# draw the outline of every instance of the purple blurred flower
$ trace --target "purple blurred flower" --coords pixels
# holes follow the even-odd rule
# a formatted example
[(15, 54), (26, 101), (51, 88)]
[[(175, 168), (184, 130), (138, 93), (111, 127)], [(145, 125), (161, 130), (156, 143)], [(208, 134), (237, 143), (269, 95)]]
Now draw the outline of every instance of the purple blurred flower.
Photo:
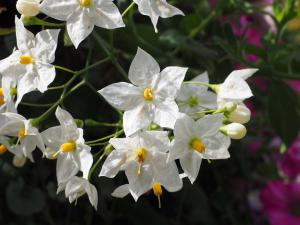
[(296, 80), (291, 80), (293, 81), (289, 81), (288, 83), (293, 90), (295, 90), (299, 95), (300, 93), (300, 81)]
[(289, 177), (289, 178), (294, 179), (298, 176), (300, 175), (300, 136), (299, 136), (288, 150), (279, 164), (280, 167), (283, 173)]
[(260, 198), (263, 206), (262, 211), (267, 215), (271, 225), (300, 225), (300, 183), (296, 183), (286, 184), (280, 181), (270, 181), (267, 185), (260, 193)]

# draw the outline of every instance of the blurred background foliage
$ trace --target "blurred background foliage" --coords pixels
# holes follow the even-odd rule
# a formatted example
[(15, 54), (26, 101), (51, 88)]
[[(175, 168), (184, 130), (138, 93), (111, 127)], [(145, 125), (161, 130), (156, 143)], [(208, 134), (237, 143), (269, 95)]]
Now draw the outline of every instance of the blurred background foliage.
[[(63, 106), (82, 122), (87, 119), (115, 123), (119, 116), (95, 91), (111, 83), (123, 80), (138, 46), (146, 50), (157, 59), (162, 68), (168, 65), (186, 66), (190, 68), (187, 77), (189, 79), (204, 71), (208, 71), (212, 83), (221, 83), (234, 68), (255, 67), (261, 69), (249, 82), (255, 96), (247, 104), (252, 110), (253, 117), (248, 127), (248, 136), (242, 141), (234, 141), (230, 150), (232, 158), (223, 161), (203, 162), (197, 181), (192, 185), (185, 181), (183, 189), (177, 193), (164, 193), (162, 200), (163, 209), (158, 209), (156, 197), (151, 193), (144, 195), (137, 203), (129, 196), (123, 199), (114, 199), (110, 195), (114, 188), (126, 181), (124, 175), (119, 175), (116, 179), (98, 178), (99, 167), (93, 175), (92, 182), (99, 192), (99, 208), (96, 213), (89, 204), (86, 197), (79, 199), (76, 205), (70, 205), (62, 194), (56, 195), (55, 161), (42, 159), (40, 152), (35, 153), (36, 163), (27, 162), (23, 168), (17, 168), (12, 165), (12, 155), (8, 154), (0, 156), (0, 224), (13, 225), (36, 225), (47, 224), (51, 225), (142, 224), (182, 224), (191, 225), (268, 224), (268, 218), (261, 210), (261, 204), (258, 194), (268, 181), (275, 179), (284, 179), (278, 163), (298, 136), (300, 125), (300, 108), (299, 93), (300, 67), (300, 7), (295, 0), (260, 1), (226, 0), (213, 1), (201, 0), (170, 0), (169, 2), (182, 10), (187, 16), (159, 20), (159, 34), (155, 33), (148, 17), (141, 16), (135, 8), (124, 17), (126, 28), (112, 31), (96, 28), (93, 34), (76, 50), (71, 46), (65, 31), (61, 32), (55, 64), (75, 70), (83, 69), (86, 65), (109, 56), (112, 60), (86, 73), (86, 78), (90, 83), (71, 95), (63, 102)], [(14, 31), (15, 0), (0, 0), (0, 59), (7, 57), (16, 44)], [(48, 108), (27, 106), (25, 102), (46, 104), (55, 102), (60, 94), (60, 90), (42, 94), (36, 92), (26, 95), (23, 103), (19, 108), (19, 112), (29, 118), (35, 118)], [(92, 140), (113, 133), (115, 129), (85, 124), (86, 140)], [(63, 84), (70, 78), (70, 74), (58, 70), (54, 86)], [(41, 130), (57, 123), (53, 115), (42, 124)], [(131, 1), (119, 0), (115, 2), (122, 12)], [(40, 30), (41, 26), (31, 26), (30, 30), (36, 32)], [(104, 150), (95, 146), (93, 153)]]

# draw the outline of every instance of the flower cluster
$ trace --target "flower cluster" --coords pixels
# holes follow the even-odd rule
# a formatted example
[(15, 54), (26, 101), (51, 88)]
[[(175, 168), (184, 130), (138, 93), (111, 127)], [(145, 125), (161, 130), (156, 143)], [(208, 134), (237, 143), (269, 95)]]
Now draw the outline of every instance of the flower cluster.
[[(131, 64), (128, 75), (130, 83), (122, 82), (112, 84), (98, 91), (113, 107), (124, 112), (122, 118), (125, 137), (117, 138), (123, 131), (111, 136), (103, 156), (107, 156), (99, 175), (114, 178), (121, 171), (125, 171), (129, 183), (117, 188), (111, 195), (118, 197), (123, 197), (130, 193), (135, 200), (151, 189), (158, 198), (164, 193), (162, 187), (171, 192), (179, 191), (183, 186), (182, 179), (186, 177), (193, 183), (197, 178), (202, 160), (226, 159), (230, 157), (228, 150), (232, 139), (242, 139), (246, 134), (245, 124), (250, 120), (250, 110), (243, 104), (244, 100), (251, 97), (252, 93), (245, 80), (254, 74), (258, 69), (246, 69), (233, 71), (222, 84), (210, 84), (206, 72), (190, 81), (184, 82), (188, 68), (172, 66), (161, 69), (153, 57), (139, 47)], [(46, 159), (56, 160), (56, 168), (58, 192), (65, 190), (65, 195), (72, 202), (86, 193), (92, 205), (97, 209), (98, 195), (95, 186), (90, 183), (90, 177), (99, 161), (93, 165), (93, 156), (91, 152), (93, 141), (85, 142), (83, 129), (78, 127), (71, 114), (59, 106), (66, 94), (69, 82), (63, 86), (64, 90), (60, 99), (47, 111), (35, 119), (28, 119), (17, 113), (17, 107), (25, 94), (37, 90), (43, 93), (48, 90), (56, 75), (54, 62), (59, 32), (57, 29), (43, 30), (35, 35), (26, 29), (22, 21), (15, 16), (17, 46), (10, 56), (0, 61), (1, 86), (0, 91), (0, 155), (8, 151), (14, 154), (14, 165), (21, 167), (29, 159), (33, 162), (33, 151), (38, 148)], [(71, 40), (76, 48), (92, 31), (94, 26), (112, 29), (124, 26), (121, 15), (112, 0), (66, 0), (62, 1), (50, 0), (39, 1), (19, 0), (16, 7), (23, 15), (23, 21), (41, 12), (56, 19), (66, 21), (67, 30)], [(163, 0), (135, 0), (141, 13), (150, 17), (155, 29), (159, 17), (164, 18), (183, 13)], [(60, 125), (40, 131), (38, 126), (53, 110)], [(183, 173), (180, 174), (175, 160), (179, 160)], [(74, 73), (71, 82), (81, 73)], [(77, 90), (74, 86), (71, 91)]]

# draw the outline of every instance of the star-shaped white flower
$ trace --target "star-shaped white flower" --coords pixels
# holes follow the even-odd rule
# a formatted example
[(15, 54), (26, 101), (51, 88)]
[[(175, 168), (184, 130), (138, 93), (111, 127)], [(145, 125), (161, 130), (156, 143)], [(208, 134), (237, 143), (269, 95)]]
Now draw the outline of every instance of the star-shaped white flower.
[(219, 132), (219, 128), (222, 126), (223, 116), (222, 114), (212, 115), (207, 115), (195, 122), (192, 118), (184, 114), (182, 114), (176, 122), (174, 130), (174, 139), (170, 153), (170, 159), (173, 160), (179, 158), (181, 166), (185, 173), (193, 184), (199, 172), (202, 159), (225, 159), (230, 157), (228, 150), (230, 143), (230, 138), (224, 135)]
[[(178, 104), (180, 112), (185, 113), (194, 118), (198, 118), (202, 115), (195, 113), (210, 109), (216, 109), (217, 107), (217, 98), (216, 94), (210, 91), (208, 91), (208, 87), (203, 85), (187, 84), (182, 84), (181, 88), (177, 97), (176, 100)], [(206, 72), (191, 80), (191, 81), (196, 82), (210, 83), (209, 82), (209, 80), (207, 72)]]
[(139, 133), (132, 137), (122, 138), (113, 138), (109, 141), (115, 149), (108, 156), (103, 165), (99, 176), (105, 176), (111, 178), (116, 176), (119, 171), (124, 170), (129, 183), (129, 191), (136, 201), (142, 194), (143, 194), (152, 188), (154, 181), (161, 184), (170, 191), (177, 191), (183, 186), (174, 160), (167, 163), (168, 152), (170, 147), (170, 143), (167, 132), (161, 131), (145, 131)]
[(76, 49), (82, 41), (93, 31), (94, 26), (96, 26), (108, 29), (113, 29), (125, 26), (123, 22), (122, 17), (118, 9), (112, 0), (59, 0), (61, 1), (53, 0), (44, 0), (40, 6), (40, 10), (47, 15), (52, 17), (58, 20), (67, 21), (67, 30), (70, 38)]
[(37, 89), (41, 92), (47, 91), (48, 85), (55, 79), (55, 68), (52, 64), (54, 61), (58, 35), (60, 30), (44, 30), (40, 32), (35, 36), (30, 31), (26, 30), (21, 20), (16, 17), (15, 19), (16, 27), (16, 34), (18, 50), (14, 50), (12, 54), (7, 58), (0, 61), (0, 72), (3, 76), (2, 81), (4, 83), (17, 83), (17, 97), (16, 106), (20, 102), (23, 96), (27, 93)]
[(58, 193), (64, 189), (66, 198), (68, 198), (70, 203), (74, 202), (75, 201), (76, 202), (78, 198), (79, 198), (85, 194), (87, 194), (87, 195), (92, 206), (97, 210), (98, 200), (98, 195), (97, 190), (94, 185), (93, 185), (86, 179), (81, 177), (73, 176), (67, 183), (61, 184), (60, 184), (58, 189), (57, 192)]
[[(9, 151), (16, 155), (20, 156), (24, 156), (28, 158), (32, 161), (34, 161), (32, 156), (32, 152), (38, 147), (42, 151), (46, 150), (45, 149), (44, 143), (38, 129), (32, 126), (31, 121), (18, 114), (14, 113), (7, 112), (0, 115), (1, 128), (0, 126), (0, 136), (5, 136), (10, 139), (6, 141), (5, 145)], [(4, 119), (3, 115), (6, 117)]]
[(217, 90), (217, 94), (218, 102), (222, 101), (229, 102), (235, 102), (239, 103), (253, 96), (252, 92), (249, 86), (245, 80), (252, 76), (254, 73), (258, 71), (258, 69), (252, 68), (250, 69), (246, 69), (236, 70), (229, 74), (225, 81), (221, 84)]
[(83, 131), (81, 128), (77, 128), (77, 126), (74, 120), (70, 114), (66, 111), (58, 107), (55, 114), (60, 123), (60, 126), (52, 127), (42, 132), (42, 136), (47, 147), (47, 153), (49, 149), (53, 152), (55, 152), (53, 156), (57, 156), (57, 178), (58, 184), (65, 183), (78, 173), (79, 171), (83, 171), (83, 177), (88, 178), (89, 171), (91, 167), (93, 162), (93, 158), (91, 152), (90, 153), (91, 148), (89, 146), (85, 145), (85, 141), (83, 137)]
[(139, 47), (137, 53), (129, 69), (129, 79), (133, 84), (122, 82), (112, 84), (99, 91), (99, 92), (112, 106), (125, 111), (123, 118), (123, 125), (126, 136), (129, 136), (142, 129), (148, 126), (153, 122), (162, 127), (173, 129), (177, 116), (179, 110), (177, 105), (175, 99), (186, 74), (187, 68), (179, 67), (167, 67), (160, 72), (160, 68), (157, 62), (147, 53)]
[(165, 0), (134, 0), (134, 1), (138, 6), (138, 8), (141, 14), (145, 15), (150, 17), (154, 27), (155, 31), (156, 33), (157, 31), (157, 25), (159, 17), (166, 18), (168, 18), (177, 15), (185, 15), (182, 11), (175, 7), (171, 5)]

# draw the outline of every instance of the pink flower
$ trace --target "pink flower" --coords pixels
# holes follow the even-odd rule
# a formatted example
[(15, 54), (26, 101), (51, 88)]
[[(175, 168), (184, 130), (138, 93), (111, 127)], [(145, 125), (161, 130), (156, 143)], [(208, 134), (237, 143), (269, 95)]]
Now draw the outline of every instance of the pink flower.
[(285, 184), (280, 181), (270, 181), (267, 185), (260, 193), (260, 198), (263, 206), (262, 211), (267, 215), (271, 225), (300, 225), (300, 184), (298, 183)]
[(290, 80), (292, 81), (288, 81), (288, 83), (293, 90), (295, 90), (299, 95), (300, 93), (300, 81), (296, 80)]
[(284, 156), (279, 165), (284, 174), (288, 176), (289, 178), (294, 179), (299, 175), (300, 175), (300, 138), (299, 136), (296, 140), (288, 150), (288, 151)]

